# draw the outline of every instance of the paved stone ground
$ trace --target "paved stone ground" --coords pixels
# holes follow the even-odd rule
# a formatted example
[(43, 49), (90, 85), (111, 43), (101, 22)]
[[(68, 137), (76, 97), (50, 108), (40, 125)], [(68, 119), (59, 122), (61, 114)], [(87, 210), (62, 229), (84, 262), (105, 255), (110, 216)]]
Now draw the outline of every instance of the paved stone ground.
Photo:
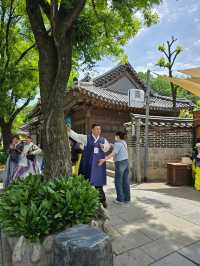
[(132, 201), (130, 207), (119, 206), (111, 202), (115, 197), (115, 192), (113, 183), (113, 179), (109, 179), (109, 183), (106, 189), (109, 204), (108, 208), (111, 218), (111, 222), (115, 230), (116, 236), (113, 242), (113, 247), (115, 258), (115, 266), (144, 266), (148, 265), (159, 266), (188, 266), (200, 265), (200, 192), (195, 191), (190, 187), (171, 187), (161, 183), (147, 183), (132, 187)]
[[(190, 187), (170, 187), (162, 183), (148, 183), (135, 186), (131, 188), (132, 200), (130, 207), (119, 206), (111, 202), (115, 197), (115, 193), (113, 179), (110, 179), (106, 190), (109, 205), (108, 209), (111, 218), (111, 222), (115, 231), (116, 237), (113, 242), (113, 247), (115, 259), (115, 266), (145, 266), (149, 265), (156, 266), (189, 266), (200, 265), (200, 192), (195, 191)], [(2, 266), (1, 261), (1, 253), (0, 256), (0, 266)]]

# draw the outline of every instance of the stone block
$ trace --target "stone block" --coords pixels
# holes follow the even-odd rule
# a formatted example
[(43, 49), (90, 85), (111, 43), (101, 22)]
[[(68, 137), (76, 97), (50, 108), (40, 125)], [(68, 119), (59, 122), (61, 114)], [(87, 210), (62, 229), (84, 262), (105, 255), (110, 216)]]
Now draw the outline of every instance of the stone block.
[(110, 239), (106, 234), (94, 228), (87, 225), (78, 225), (63, 232), (58, 234), (55, 238), (54, 266), (113, 266), (113, 260), (112, 247)]

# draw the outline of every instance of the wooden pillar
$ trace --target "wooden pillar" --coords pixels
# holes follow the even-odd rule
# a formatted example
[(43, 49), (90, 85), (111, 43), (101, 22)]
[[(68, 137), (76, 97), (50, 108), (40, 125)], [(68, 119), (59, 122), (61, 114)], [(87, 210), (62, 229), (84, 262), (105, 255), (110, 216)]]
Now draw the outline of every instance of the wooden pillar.
[(136, 119), (135, 123), (136, 137), (136, 152), (135, 165), (136, 181), (137, 183), (141, 183), (142, 182), (141, 167), (141, 152), (140, 148), (141, 150), (140, 143), (140, 129), (141, 121), (140, 119)]

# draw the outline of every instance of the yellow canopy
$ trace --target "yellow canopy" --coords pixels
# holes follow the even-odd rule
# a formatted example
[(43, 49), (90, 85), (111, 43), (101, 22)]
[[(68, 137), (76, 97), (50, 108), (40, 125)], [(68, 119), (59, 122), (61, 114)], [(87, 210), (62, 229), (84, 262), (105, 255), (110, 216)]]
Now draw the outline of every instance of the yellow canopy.
[(176, 78), (164, 77), (164, 78), (173, 83), (181, 87), (199, 97), (200, 97), (200, 67), (196, 68), (195, 68), (183, 70), (179, 70), (179, 72), (186, 74), (191, 76), (191, 78)]
[(166, 77), (164, 78), (171, 82), (181, 87), (194, 94), (195, 95), (200, 97), (200, 81), (192, 78), (190, 79), (174, 78)]
[(200, 67), (196, 67), (198, 68), (194, 68), (182, 70), (179, 70), (177, 71), (185, 74), (190, 75), (195, 78), (195, 77), (198, 78), (199, 77), (200, 79)]

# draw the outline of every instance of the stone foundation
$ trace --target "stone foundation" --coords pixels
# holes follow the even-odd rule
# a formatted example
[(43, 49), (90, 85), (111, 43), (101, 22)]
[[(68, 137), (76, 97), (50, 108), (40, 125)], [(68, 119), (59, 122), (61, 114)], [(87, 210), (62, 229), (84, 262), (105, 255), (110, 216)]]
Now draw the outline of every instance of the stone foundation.
[(4, 234), (2, 232), (3, 260), (3, 265), (10, 266), (48, 266), (53, 265), (53, 250), (54, 236), (49, 236), (41, 243), (39, 242), (33, 243), (26, 239), (22, 236), (19, 238), (14, 238), (8, 237)]
[[(42, 243), (38, 242), (31, 242), (23, 237), (17, 238), (8, 237), (3, 233), (1, 233), (2, 237), (3, 264), (3, 265), (8, 266), (59, 266), (54, 264), (54, 253), (55, 241), (56, 235), (51, 235), (45, 238)], [(110, 236), (111, 238), (115, 238), (115, 231), (112, 227), (109, 221), (109, 216), (106, 210), (102, 206), (98, 211), (95, 219), (91, 223), (91, 227), (99, 229)]]

